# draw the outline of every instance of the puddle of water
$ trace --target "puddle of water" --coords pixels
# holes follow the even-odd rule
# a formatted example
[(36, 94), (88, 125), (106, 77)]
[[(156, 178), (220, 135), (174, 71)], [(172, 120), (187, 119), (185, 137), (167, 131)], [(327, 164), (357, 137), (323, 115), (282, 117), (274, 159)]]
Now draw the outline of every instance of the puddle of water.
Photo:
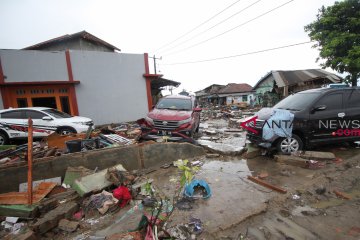
[(201, 168), (202, 171), (209, 172), (215, 172), (227, 174), (236, 175), (242, 177), (246, 177), (247, 175), (251, 175), (251, 172), (247, 164), (247, 160), (242, 160), (227, 162), (215, 160), (210, 160), (212, 161), (206, 161), (202, 167)]
[(316, 212), (316, 209), (313, 208), (309, 206), (298, 206), (292, 211), (292, 215), (295, 216), (305, 216), (301, 213), (305, 211), (310, 212)]
[[(342, 204), (346, 201), (350, 201), (348, 200), (347, 200), (339, 198), (333, 198), (327, 201), (323, 201), (313, 204), (311, 204), (312, 207), (322, 209), (330, 207), (338, 206)], [(351, 197), (351, 199), (358, 198), (360, 198), (360, 190), (355, 190), (349, 193), (345, 193)]]

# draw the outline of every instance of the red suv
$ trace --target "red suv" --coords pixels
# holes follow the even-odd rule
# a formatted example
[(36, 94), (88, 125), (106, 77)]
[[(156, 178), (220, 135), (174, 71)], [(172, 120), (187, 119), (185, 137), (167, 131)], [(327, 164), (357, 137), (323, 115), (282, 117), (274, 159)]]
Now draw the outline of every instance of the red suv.
[(142, 139), (155, 140), (167, 136), (169, 141), (180, 141), (195, 142), (192, 138), (195, 132), (199, 130), (201, 108), (197, 108), (195, 98), (193, 97), (178, 95), (180, 96), (168, 96), (160, 99), (156, 106), (148, 113), (146, 117), (139, 122), (142, 128)]

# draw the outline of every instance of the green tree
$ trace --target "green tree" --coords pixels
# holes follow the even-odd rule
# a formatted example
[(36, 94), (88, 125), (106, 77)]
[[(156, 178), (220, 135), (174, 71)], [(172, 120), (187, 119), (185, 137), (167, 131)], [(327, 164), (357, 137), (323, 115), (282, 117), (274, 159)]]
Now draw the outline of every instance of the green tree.
[(305, 27), (305, 31), (309, 34), (310, 39), (317, 42), (314, 47), (319, 49), (320, 53), (317, 62), (320, 58), (326, 61), (320, 65), (323, 67), (329, 67), (341, 73), (347, 72), (348, 74), (345, 78), (346, 82), (350, 83), (354, 86), (357, 86), (357, 82), (360, 75), (360, 0), (345, 0), (341, 2), (335, 2), (333, 6), (325, 7), (324, 6), (320, 9), (316, 20)]

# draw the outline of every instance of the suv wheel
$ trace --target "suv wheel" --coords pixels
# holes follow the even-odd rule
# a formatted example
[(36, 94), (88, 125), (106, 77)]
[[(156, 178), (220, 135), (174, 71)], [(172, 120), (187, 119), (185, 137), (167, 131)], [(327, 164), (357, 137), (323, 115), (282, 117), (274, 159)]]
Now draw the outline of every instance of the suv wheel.
[(0, 145), (4, 145), (8, 144), (9, 140), (8, 136), (6, 136), (8, 135), (2, 132), (0, 132)]
[(63, 135), (68, 135), (72, 133), (76, 133), (77, 132), (73, 129), (68, 127), (62, 127), (64, 128), (59, 128), (57, 131), (58, 134)]
[(292, 134), (292, 137), (286, 138), (282, 138), (277, 142), (276, 147), (279, 152), (284, 153), (290, 153), (302, 150), (303, 148), (303, 142), (300, 137), (294, 134)]

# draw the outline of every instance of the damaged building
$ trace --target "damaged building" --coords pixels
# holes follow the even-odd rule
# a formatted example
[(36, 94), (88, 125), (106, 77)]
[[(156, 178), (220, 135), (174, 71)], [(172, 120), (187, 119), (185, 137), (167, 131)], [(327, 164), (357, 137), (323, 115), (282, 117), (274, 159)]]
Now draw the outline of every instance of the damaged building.
[(255, 92), (255, 103), (261, 106), (266, 107), (275, 105), (278, 101), (286, 97), (290, 94), (310, 89), (318, 88), (323, 87), (329, 84), (334, 83), (340, 83), (343, 79), (335, 74), (334, 74), (321, 69), (309, 69), (305, 70), (281, 71), (271, 71), (262, 78), (257, 82), (253, 89)]
[(209, 104), (216, 105), (240, 105), (242, 104), (249, 105), (253, 98), (253, 93), (252, 88), (249, 84), (243, 83), (230, 83), (226, 85), (222, 85), (214, 84), (202, 90), (195, 92), (196, 97), (200, 104), (205, 105)]
[[(116, 47), (85, 31), (59, 37), (18, 50), (12, 49), (0, 49), (0, 85), (1, 91), (0, 108), (10, 108), (41, 106), (54, 108), (73, 115), (82, 115), (92, 118), (96, 124), (102, 124), (135, 120), (144, 116), (154, 104), (161, 89), (166, 86), (179, 86), (180, 83), (162, 78), (162, 75), (150, 73), (148, 58), (148, 54), (135, 54), (123, 53)], [(135, 108), (129, 108), (130, 101)]]

